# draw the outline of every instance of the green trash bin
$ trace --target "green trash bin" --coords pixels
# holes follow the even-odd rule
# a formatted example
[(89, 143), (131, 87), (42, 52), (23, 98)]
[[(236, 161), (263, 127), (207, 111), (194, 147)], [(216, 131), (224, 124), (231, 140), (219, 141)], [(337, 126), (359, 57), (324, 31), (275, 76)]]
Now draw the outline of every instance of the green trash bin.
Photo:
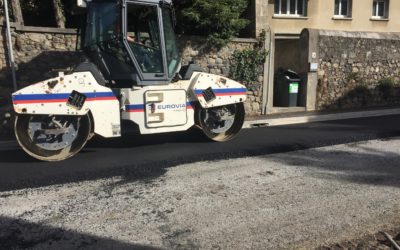
[(298, 97), (301, 86), (301, 80), (299, 76), (296, 72), (289, 70), (278, 70), (276, 78), (274, 84), (274, 106), (283, 107), (296, 107), (298, 102)]

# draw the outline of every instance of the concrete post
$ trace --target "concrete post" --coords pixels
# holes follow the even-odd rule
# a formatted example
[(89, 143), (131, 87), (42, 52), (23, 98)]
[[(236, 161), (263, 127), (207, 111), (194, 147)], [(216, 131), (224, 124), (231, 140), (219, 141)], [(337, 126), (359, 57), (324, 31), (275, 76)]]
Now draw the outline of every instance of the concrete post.
[(267, 59), (269, 61), (268, 70), (268, 75), (269, 76), (265, 77), (264, 86), (267, 86), (268, 89), (266, 97), (266, 107), (265, 114), (271, 114), (273, 109), (273, 100), (274, 86), (274, 82), (275, 54), (275, 33), (271, 29), (270, 36), (270, 52)]
[(258, 36), (261, 32), (263, 30), (268, 30), (269, 25), (268, 24), (268, 1), (266, 0), (255, 0), (255, 9), (256, 7), (255, 14), (255, 23), (256, 35)]
[[(318, 74), (317, 69), (311, 70), (309, 68), (307, 76), (307, 84), (306, 109), (308, 111), (312, 111), (316, 110), (316, 101), (318, 81)], [(319, 31), (314, 29), (308, 29), (308, 52), (307, 56), (309, 65), (314, 64), (319, 68), (319, 51), (318, 47)]]

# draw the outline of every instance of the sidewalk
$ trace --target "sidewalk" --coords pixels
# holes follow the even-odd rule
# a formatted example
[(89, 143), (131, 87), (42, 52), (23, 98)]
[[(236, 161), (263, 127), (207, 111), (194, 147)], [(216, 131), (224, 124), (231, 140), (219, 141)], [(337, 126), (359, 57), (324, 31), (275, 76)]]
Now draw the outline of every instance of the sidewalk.
[(362, 109), (343, 111), (338, 110), (334, 111), (322, 111), (306, 112), (302, 112), (279, 114), (268, 115), (253, 117), (247, 117), (243, 126), (243, 128), (265, 127), (269, 126), (273, 126), (286, 125), (325, 121), (350, 119), (372, 117), (395, 115), (400, 115), (400, 107), (391, 107), (389, 108), (374, 108)]

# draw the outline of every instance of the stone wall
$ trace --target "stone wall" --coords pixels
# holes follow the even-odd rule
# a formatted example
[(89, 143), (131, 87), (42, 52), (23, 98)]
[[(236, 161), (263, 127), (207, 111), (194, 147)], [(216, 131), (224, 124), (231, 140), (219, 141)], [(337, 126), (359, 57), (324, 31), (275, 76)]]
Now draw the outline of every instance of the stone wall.
[[(37, 27), (26, 27), (13, 25), (12, 32), (12, 39), (15, 61), (17, 65), (17, 83), (22, 87), (49, 77), (53, 74), (52, 70), (59, 69), (64, 69), (72, 67), (78, 63), (81, 55), (75, 52), (77, 39), (76, 30), (70, 29), (43, 28)], [(10, 81), (8, 68), (6, 67), (8, 54), (7, 49), (7, 44), (4, 27), (2, 27), (2, 36), (0, 36), (0, 82), (6, 80)]]
[[(76, 30), (70, 29), (43, 28), (37, 27), (26, 27), (12, 24), (12, 42), (14, 53), (15, 61), (17, 65), (16, 71), (17, 75), (17, 83), (20, 88), (45, 79), (57, 75), (57, 72), (51, 70), (71, 68), (79, 62), (81, 55), (75, 52), (77, 35)], [(6, 31), (4, 26), (0, 26), (2, 34), (0, 37), (0, 138), (9, 137), (12, 129), (12, 111), (11, 99), (12, 85), (10, 69), (8, 66), (8, 55), (6, 35)]]
[[(192, 37), (178, 36), (178, 42), (182, 55), (182, 64), (184, 65), (193, 62), (201, 66), (205, 72), (221, 75), (229, 77), (232, 63), (232, 56), (235, 50), (251, 49), (258, 41), (255, 39), (235, 39), (219, 51), (211, 50), (207, 47), (204, 38), (198, 37)], [(261, 114), (262, 108), (262, 97), (263, 75), (260, 75), (258, 81), (247, 85), (246, 86), (248, 90), (248, 98), (245, 104), (246, 114), (250, 116), (256, 116)]]
[[(400, 78), (400, 33), (374, 33), (323, 31), (319, 31), (318, 44), (319, 63), (317, 99), (317, 109), (333, 109), (350, 108), (393, 105), (400, 104), (399, 90), (397, 90)], [(379, 82), (386, 78), (390, 78), (395, 84), (390, 93), (385, 92)]]

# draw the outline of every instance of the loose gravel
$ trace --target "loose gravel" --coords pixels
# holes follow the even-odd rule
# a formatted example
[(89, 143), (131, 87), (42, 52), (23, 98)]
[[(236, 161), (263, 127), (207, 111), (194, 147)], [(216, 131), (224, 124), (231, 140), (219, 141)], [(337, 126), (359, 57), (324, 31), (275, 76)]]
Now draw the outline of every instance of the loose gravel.
[(374, 233), (384, 228), (394, 228), (400, 226), (400, 138), (388, 139), (341, 145), (257, 157), (194, 163), (172, 167), (161, 177), (136, 181), (130, 181), (118, 176), (110, 178), (37, 188), (0, 192), (0, 249), (47, 249), (69, 249), (73, 248), (92, 249), (289, 249), (307, 249), (330, 245)]

